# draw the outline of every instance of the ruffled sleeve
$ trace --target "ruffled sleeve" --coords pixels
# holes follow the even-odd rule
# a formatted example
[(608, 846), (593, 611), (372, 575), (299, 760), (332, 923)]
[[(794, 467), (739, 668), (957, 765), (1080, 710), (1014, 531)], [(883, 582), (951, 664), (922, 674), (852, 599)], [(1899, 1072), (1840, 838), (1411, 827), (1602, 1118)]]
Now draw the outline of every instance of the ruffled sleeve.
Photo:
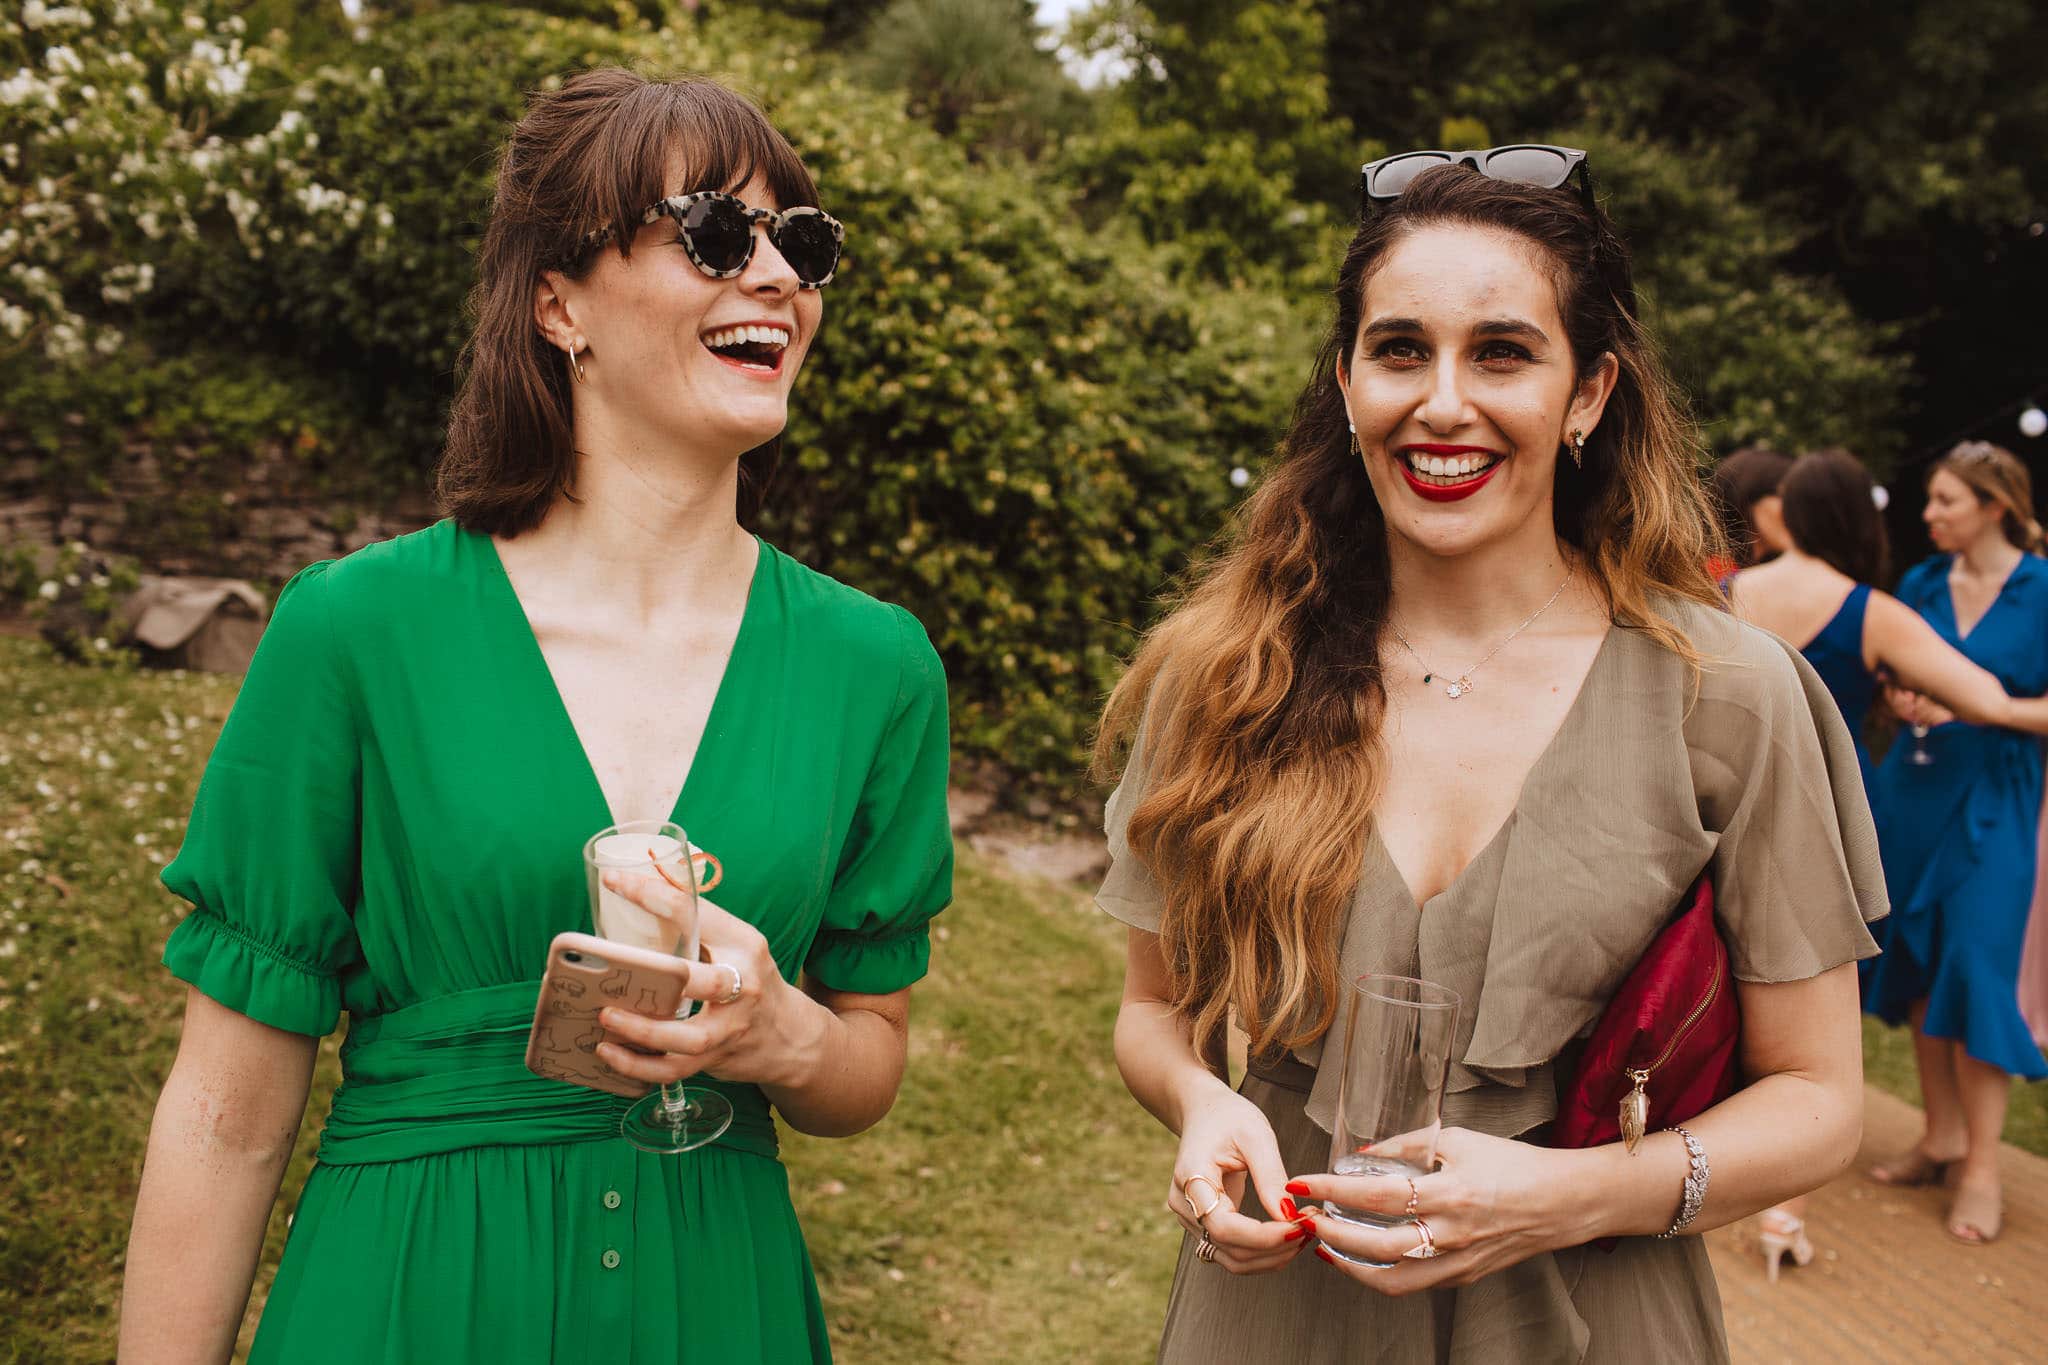
[(1144, 732), (1139, 730), (1121, 780), (1106, 802), (1104, 820), (1110, 866), (1095, 901), (1101, 910), (1130, 927), (1154, 934), (1159, 932), (1164, 900), (1151, 873), (1133, 852), (1128, 843), (1128, 826), (1132, 813), (1144, 796), (1147, 774)]
[(194, 907), (171, 935), (162, 959), (172, 973), (223, 1005), (273, 1027), (318, 1037), (334, 1030), (340, 1013), (342, 974), (361, 960), (351, 913), (359, 891), (360, 749), (345, 660), (334, 639), (324, 562), (305, 569), (286, 586), (202, 778), (183, 846), (161, 875), (165, 886)]
[(930, 953), (928, 922), (952, 900), (952, 838), (946, 802), (949, 756), (946, 682), (938, 656), (914, 616), (892, 606), (902, 638), (902, 671), (890, 718), (868, 772), (816, 939), (807, 957), (805, 970), (829, 989), (883, 995), (910, 986), (927, 972)]
[(1701, 825), (1716, 841), (1711, 861), (1718, 917), (1738, 979), (1778, 983), (1806, 979), (1879, 951), (1865, 925), (1886, 915), (1889, 907), (1874, 828), (1852, 737), (1817, 672), (1793, 649), (1763, 632), (1745, 630), (1746, 644), (1736, 658), (1710, 667), (1685, 728)]

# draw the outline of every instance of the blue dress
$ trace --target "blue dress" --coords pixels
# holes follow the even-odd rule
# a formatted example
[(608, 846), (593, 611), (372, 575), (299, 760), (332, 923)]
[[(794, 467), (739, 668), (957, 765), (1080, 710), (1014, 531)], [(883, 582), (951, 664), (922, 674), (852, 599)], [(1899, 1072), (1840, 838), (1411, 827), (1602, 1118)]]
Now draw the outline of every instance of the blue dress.
[(1823, 681), (1841, 713), (1853, 740), (1867, 795), (1873, 790), (1873, 766), (1862, 736), (1878, 684), (1865, 664), (1863, 645), (1864, 624), (1870, 592), (1868, 585), (1856, 584), (1827, 624), (1800, 651)]
[[(2048, 1079), (2048, 1067), (2017, 1007), (2017, 976), (2034, 885), (2043, 790), (2043, 745), (2034, 735), (1955, 722), (1934, 728), (1923, 741), (1934, 762), (1920, 766), (1907, 761), (1914, 742), (1903, 736), (1889, 751), (1871, 792), (1893, 912), (1879, 932), (1884, 952), (1864, 981), (1865, 1009), (1891, 1022), (1903, 1022), (1914, 1001), (1927, 1000), (1926, 1034), (1961, 1041), (1972, 1057), (2027, 1079)], [(1947, 579), (1953, 558), (1943, 554), (1919, 564), (1902, 579), (1897, 596), (1924, 617), (1943, 639), (1990, 672), (2016, 697), (2048, 693), (2048, 561), (2026, 554), (1968, 637), (1960, 636)]]

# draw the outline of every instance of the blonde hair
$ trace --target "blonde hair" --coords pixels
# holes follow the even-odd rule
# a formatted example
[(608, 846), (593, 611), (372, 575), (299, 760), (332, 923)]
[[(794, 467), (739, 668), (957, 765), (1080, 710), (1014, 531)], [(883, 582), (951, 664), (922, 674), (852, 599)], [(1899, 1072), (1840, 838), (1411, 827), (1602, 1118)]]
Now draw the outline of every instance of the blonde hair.
[(2044, 544), (2044, 529), (2033, 514), (2032, 475), (2012, 451), (1987, 441), (1966, 441), (1955, 446), (1931, 467), (1926, 478), (1931, 481), (1936, 473), (1946, 471), (1967, 485), (1981, 502), (1994, 502), (2002, 508), (2001, 529), (2009, 542), (2024, 551), (2039, 552)]
[(1620, 376), (1580, 466), (1559, 458), (1554, 513), (1558, 536), (1577, 549), (1619, 623), (1641, 629), (1697, 667), (1691, 643), (1652, 606), (1663, 594), (1721, 605), (1705, 564), (1723, 544), (1699, 472), (1696, 444), (1673, 386), (1638, 320), (1627, 251), (1596, 209), (1574, 192), (1509, 185), (1449, 166), (1427, 172), (1355, 234), (1337, 279), (1336, 316), (1271, 471), (1241, 510), (1216, 556), (1190, 578), (1175, 609), (1151, 631), (1109, 701), (1096, 746), (1098, 772), (1112, 774), (1142, 724), (1144, 780), (1125, 835), (1164, 899), (1159, 935), (1172, 1004), (1189, 1019), (1198, 1048), (1214, 1040), (1234, 1008), (1256, 1053), (1308, 1044), (1329, 1030), (1339, 998), (1337, 946), (1385, 772), (1380, 738), (1387, 698), (1378, 660), (1390, 595), (1385, 521), (1349, 437), (1337, 373), (1359, 329), (1366, 279), (1397, 239), (1428, 224), (1468, 223), (1509, 229), (1542, 246), (1553, 263), (1560, 309), (1581, 376), (1611, 353)]

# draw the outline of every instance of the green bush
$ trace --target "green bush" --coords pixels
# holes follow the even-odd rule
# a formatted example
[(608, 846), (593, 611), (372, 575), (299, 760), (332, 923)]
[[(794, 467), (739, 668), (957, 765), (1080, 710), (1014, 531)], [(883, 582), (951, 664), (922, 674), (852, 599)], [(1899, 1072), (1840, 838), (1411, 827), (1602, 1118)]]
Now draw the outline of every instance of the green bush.
[[(563, 73), (604, 62), (718, 74), (763, 101), (817, 171), (828, 204), (851, 226), (847, 265), (827, 297), (827, 324), (803, 380), (765, 532), (806, 561), (916, 612), (931, 630), (952, 675), (959, 753), (1018, 775), (1021, 789), (1074, 792), (1097, 706), (1163, 582), (1217, 529), (1235, 493), (1229, 471), (1263, 456), (1305, 365), (1321, 301), (1175, 281), (1169, 258), (1126, 227), (1081, 223), (1060, 190), (1025, 167), (979, 163), (904, 112), (900, 99), (846, 80), (779, 35), (742, 17), (676, 28), (600, 25), (527, 10), (453, 6), (378, 25), (342, 60), (287, 73), (277, 43), (246, 59), (275, 75), (261, 100), (233, 97), (234, 137), (202, 109), (157, 110), (152, 135), (205, 156), (196, 182), (168, 156), (153, 170), (179, 213), (158, 236), (121, 229), (140, 211), (99, 195), (109, 229), (77, 268), (66, 300), (85, 319), (109, 316), (84, 283), (119, 260), (150, 271), (152, 289), (126, 303), (118, 367), (59, 367), (14, 405), (52, 451), (68, 438), (86, 484), (136, 422), (230, 462), (222, 443), (286, 440), (312, 463), (417, 485), (435, 456), (463, 328), (471, 251), (487, 205), (493, 149), (521, 110), (525, 91)], [(122, 164), (111, 152), (78, 161), (85, 196)], [(179, 346), (210, 339), (200, 364)], [(78, 440), (81, 408), (99, 440)], [(190, 487), (202, 498), (210, 476), (194, 469)]]
[(0, 608), (22, 612), (37, 623), (39, 633), (58, 655), (72, 662), (107, 668), (133, 667), (135, 652), (118, 644), (122, 636), (120, 609), (123, 599), (139, 587), (139, 575), (133, 561), (96, 552), (80, 542), (72, 542), (59, 547), (23, 545), (0, 546)]

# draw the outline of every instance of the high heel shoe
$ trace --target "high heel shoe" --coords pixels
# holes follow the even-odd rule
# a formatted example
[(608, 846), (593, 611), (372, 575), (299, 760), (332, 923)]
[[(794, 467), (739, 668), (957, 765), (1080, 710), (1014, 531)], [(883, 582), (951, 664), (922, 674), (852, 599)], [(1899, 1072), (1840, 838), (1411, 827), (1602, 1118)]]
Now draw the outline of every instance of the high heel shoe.
[(1775, 1284), (1778, 1278), (1781, 1259), (1789, 1254), (1795, 1267), (1803, 1267), (1811, 1263), (1815, 1256), (1815, 1249), (1806, 1234), (1803, 1220), (1774, 1207), (1765, 1211), (1760, 1224), (1759, 1240), (1766, 1267), (1768, 1282)]

